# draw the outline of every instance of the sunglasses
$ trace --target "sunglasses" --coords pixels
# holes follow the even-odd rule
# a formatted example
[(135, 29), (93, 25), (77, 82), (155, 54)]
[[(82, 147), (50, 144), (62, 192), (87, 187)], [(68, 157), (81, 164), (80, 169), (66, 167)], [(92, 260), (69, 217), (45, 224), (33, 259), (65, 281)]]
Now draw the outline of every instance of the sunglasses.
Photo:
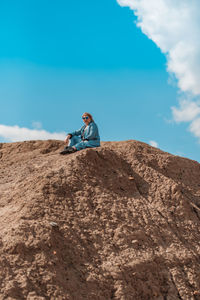
[(86, 117), (82, 117), (83, 120), (88, 120), (89, 118), (87, 115)]

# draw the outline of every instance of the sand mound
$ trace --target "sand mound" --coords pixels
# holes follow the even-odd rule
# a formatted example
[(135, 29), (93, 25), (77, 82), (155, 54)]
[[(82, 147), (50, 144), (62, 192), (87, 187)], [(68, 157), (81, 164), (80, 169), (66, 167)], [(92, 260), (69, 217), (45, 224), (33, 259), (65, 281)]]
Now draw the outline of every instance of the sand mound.
[[(31, 141), (22, 143), (0, 144), (0, 258), (0, 299), (20, 299), (37, 300), (48, 299), (101, 300), (118, 299), (123, 300), (168, 299), (200, 299), (200, 165), (195, 161), (171, 155), (137, 141), (115, 142), (102, 143), (102, 147), (83, 150), (67, 156), (58, 155), (64, 144), (58, 141)], [(50, 222), (56, 222), (58, 226), (52, 226)]]

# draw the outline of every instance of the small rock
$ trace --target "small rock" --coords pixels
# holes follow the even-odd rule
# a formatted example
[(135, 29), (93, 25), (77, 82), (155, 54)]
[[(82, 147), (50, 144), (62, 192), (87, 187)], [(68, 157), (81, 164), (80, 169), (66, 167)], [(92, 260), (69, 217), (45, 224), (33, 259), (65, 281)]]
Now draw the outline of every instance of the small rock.
[(52, 221), (48, 223), (53, 227), (58, 227), (58, 224), (55, 222)]
[(132, 240), (132, 244), (134, 244), (138, 242), (137, 240)]

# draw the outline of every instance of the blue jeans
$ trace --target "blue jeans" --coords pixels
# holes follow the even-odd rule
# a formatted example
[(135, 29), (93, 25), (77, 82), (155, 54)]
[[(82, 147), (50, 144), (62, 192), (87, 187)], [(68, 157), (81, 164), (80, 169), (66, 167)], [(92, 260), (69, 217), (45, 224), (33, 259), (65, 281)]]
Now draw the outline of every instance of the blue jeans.
[(87, 148), (99, 147), (100, 145), (100, 141), (96, 140), (83, 141), (80, 136), (73, 136), (70, 140), (69, 146), (71, 147), (73, 146), (78, 150), (79, 150)]

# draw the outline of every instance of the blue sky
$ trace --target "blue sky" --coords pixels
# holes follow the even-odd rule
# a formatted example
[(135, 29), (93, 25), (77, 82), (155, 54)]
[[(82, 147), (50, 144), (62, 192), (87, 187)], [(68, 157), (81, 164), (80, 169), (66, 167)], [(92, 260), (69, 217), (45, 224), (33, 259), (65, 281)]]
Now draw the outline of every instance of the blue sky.
[[(178, 102), (178, 89), (175, 84), (169, 84), (169, 75), (166, 70), (166, 58), (152, 40), (148, 39), (135, 24), (136, 18), (128, 7), (123, 8), (114, 0), (98, 0), (76, 1), (60, 0), (56, 1), (48, 0), (31, 0), (27, 1), (1, 0), (0, 5), (0, 94), (1, 114), (0, 123), (3, 128), (16, 126), (34, 130), (44, 130), (51, 133), (63, 133), (79, 128), (82, 124), (81, 116), (84, 111), (91, 112), (100, 129), (101, 139), (105, 141), (134, 139), (145, 142), (156, 141), (160, 149), (179, 155), (188, 157), (200, 161), (199, 143), (191, 134), (186, 123), (176, 124), (172, 119), (171, 106), (176, 106)], [(11, 141), (7, 136), (0, 131), (0, 142)]]

